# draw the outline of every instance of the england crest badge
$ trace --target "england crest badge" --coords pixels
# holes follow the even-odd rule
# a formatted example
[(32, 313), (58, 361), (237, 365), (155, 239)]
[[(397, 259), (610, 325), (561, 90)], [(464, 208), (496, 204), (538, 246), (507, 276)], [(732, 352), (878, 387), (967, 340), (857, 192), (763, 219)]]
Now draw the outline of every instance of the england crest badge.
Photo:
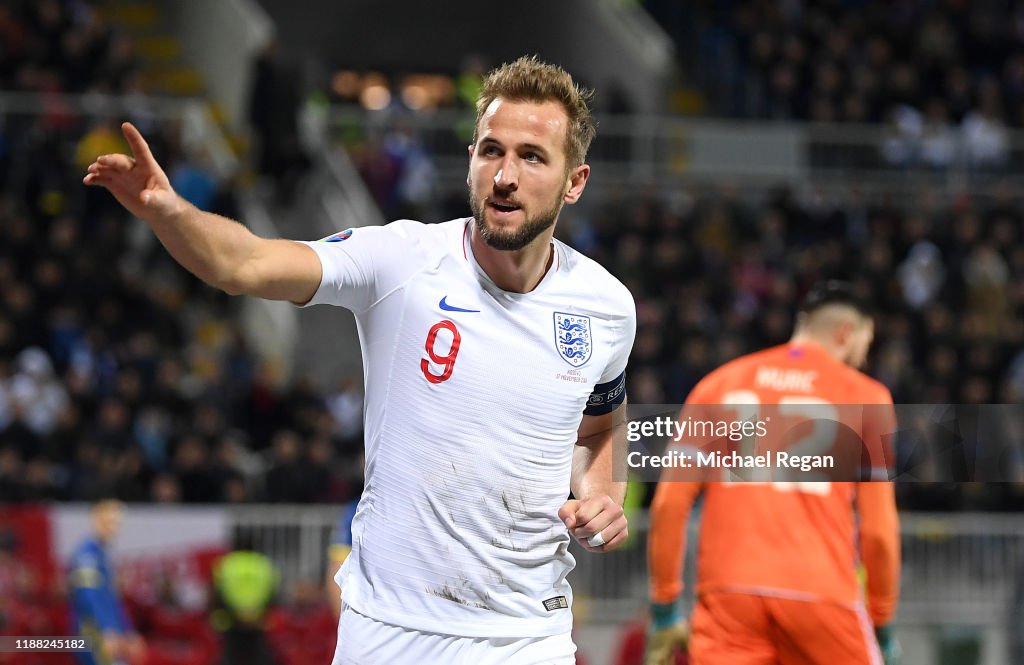
[(554, 312), (554, 329), (556, 348), (563, 359), (573, 367), (579, 367), (585, 364), (590, 358), (592, 351), (591, 322), (589, 316), (571, 314), (562, 312)]

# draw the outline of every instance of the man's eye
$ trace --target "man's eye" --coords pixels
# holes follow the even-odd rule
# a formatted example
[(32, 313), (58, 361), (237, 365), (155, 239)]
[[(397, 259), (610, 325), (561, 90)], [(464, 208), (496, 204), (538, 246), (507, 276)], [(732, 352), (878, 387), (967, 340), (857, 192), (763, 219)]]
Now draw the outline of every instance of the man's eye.
[(531, 152), (524, 155), (524, 159), (530, 162), (542, 162), (541, 157), (536, 153)]
[(494, 146), (485, 146), (483, 149), (482, 154), (486, 156), (492, 156), (498, 153), (498, 149)]

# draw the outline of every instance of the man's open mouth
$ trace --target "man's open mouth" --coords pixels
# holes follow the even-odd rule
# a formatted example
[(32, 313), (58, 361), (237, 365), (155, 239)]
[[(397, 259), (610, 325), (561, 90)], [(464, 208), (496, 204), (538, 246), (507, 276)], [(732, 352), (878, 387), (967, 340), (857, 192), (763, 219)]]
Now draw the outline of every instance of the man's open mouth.
[(511, 212), (520, 209), (520, 206), (511, 202), (497, 201), (489, 199), (488, 204), (499, 212)]

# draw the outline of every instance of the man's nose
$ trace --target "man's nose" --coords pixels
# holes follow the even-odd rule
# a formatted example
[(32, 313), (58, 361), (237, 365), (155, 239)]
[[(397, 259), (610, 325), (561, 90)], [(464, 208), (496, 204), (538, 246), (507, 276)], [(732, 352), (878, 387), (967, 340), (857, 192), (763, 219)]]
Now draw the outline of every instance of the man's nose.
[(494, 184), (498, 189), (510, 191), (515, 191), (518, 186), (518, 168), (513, 157), (507, 156), (501, 164), (494, 178)]

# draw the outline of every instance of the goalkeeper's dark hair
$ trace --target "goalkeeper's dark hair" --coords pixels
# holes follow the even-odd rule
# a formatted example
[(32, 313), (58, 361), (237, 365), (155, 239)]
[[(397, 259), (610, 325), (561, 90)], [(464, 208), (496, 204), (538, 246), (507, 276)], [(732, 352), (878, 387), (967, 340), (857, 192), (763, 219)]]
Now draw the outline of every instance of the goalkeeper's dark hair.
[(839, 280), (829, 280), (817, 284), (809, 290), (798, 308), (798, 316), (804, 318), (829, 305), (837, 305), (849, 307), (865, 318), (872, 319), (874, 315), (873, 309), (868, 302), (857, 294), (852, 284)]

